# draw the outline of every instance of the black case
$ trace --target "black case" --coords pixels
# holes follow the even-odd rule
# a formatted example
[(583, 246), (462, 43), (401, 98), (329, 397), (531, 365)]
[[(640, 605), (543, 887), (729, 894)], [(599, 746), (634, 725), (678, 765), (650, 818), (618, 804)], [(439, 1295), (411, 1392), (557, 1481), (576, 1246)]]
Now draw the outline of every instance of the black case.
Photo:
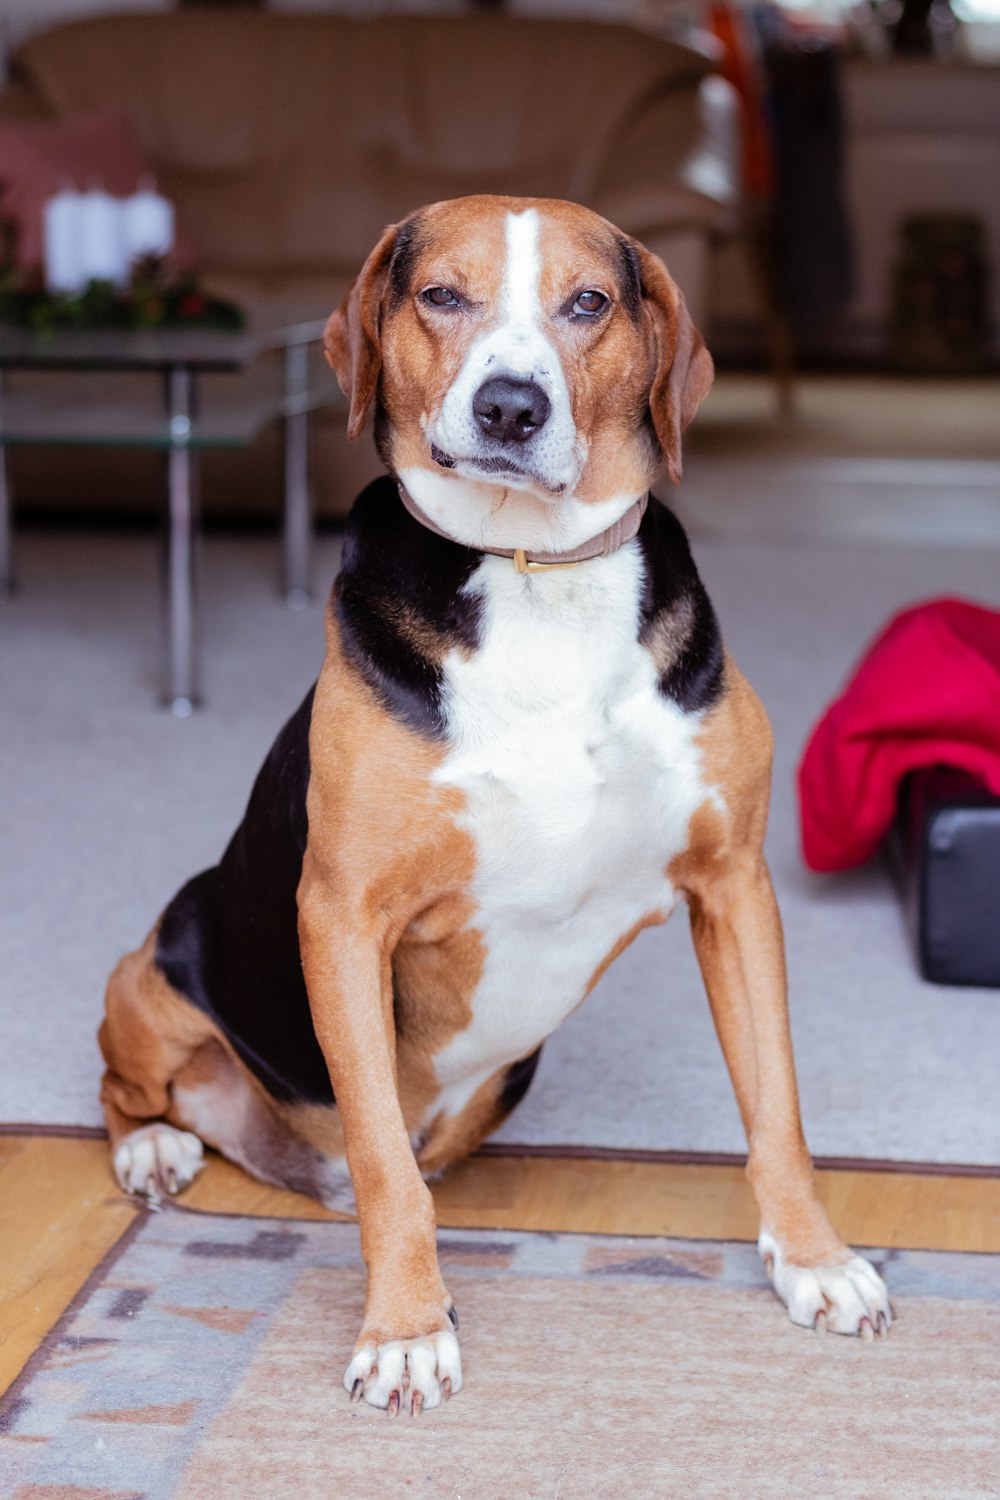
[(895, 822), (886, 842), (886, 852), (900, 889), (924, 978), (942, 984), (1000, 987), (1000, 800), (969, 774), (942, 766), (911, 773), (901, 787)]

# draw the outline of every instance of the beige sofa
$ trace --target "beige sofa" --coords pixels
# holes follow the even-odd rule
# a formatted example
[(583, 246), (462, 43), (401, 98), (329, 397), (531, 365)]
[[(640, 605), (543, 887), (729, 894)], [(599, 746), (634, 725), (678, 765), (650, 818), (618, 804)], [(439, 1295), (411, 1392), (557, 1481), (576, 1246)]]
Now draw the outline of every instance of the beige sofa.
[[(323, 316), (335, 305), (384, 226), (425, 202), (482, 191), (564, 197), (587, 203), (663, 254), (699, 318), (704, 305), (706, 244), (731, 217), (737, 178), (734, 114), (726, 85), (712, 75), (711, 52), (615, 25), (472, 14), (466, 18), (396, 16), (361, 20), (332, 15), (188, 10), (165, 14), (115, 15), (57, 26), (29, 40), (13, 58), (12, 82), (0, 95), (0, 112), (55, 117), (109, 103), (128, 111), (164, 191), (174, 199), (210, 284), (258, 311), (279, 306)], [(32, 452), (10, 455), (15, 502), (153, 505), (157, 488), (150, 460), (106, 452), (74, 455), (71, 463)], [(339, 515), (379, 464), (368, 437), (348, 448), (341, 412), (329, 411), (314, 423), (313, 474), (318, 510)], [(219, 456), (206, 465), (203, 499), (209, 508), (243, 510), (279, 502), (273, 434), (250, 454)]]

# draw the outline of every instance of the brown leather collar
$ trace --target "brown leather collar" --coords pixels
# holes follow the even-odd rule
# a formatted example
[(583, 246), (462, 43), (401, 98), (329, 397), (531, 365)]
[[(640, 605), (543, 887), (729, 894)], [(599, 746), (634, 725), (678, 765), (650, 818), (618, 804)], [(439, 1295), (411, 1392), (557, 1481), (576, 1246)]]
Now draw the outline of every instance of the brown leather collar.
[[(525, 574), (570, 566), (602, 556), (609, 556), (635, 537), (638, 531), (650, 497), (646, 494), (638, 499), (619, 519), (604, 531), (573, 549), (562, 553), (531, 552), (520, 548), (502, 548), (478, 545), (470, 549), (512, 559), (517, 572)], [(450, 541), (457, 541), (443, 530), (424, 512), (402, 484), (397, 481), (400, 497), (405, 508), (414, 519), (431, 531)]]

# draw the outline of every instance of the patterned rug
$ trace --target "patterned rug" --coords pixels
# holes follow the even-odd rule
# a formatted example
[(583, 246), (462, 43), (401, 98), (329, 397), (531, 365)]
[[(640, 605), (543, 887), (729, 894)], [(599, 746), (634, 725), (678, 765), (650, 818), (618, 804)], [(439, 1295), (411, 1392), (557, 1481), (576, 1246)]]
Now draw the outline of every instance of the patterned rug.
[(355, 1225), (211, 1216), (175, 1209), (139, 1216), (0, 1405), (0, 1492), (5, 1500), (364, 1500), (372, 1496), (431, 1496), (459, 1500), (628, 1500), (705, 1497), (715, 1500), (981, 1500), (1000, 1493), (1000, 1257), (875, 1251), (899, 1318), (889, 1338), (873, 1345), (794, 1329), (767, 1288), (753, 1246), (709, 1242), (474, 1231), (439, 1235), (445, 1277), (460, 1309), (466, 1388), (447, 1405), (414, 1421), (351, 1405), (339, 1382), (361, 1316), (363, 1284)]

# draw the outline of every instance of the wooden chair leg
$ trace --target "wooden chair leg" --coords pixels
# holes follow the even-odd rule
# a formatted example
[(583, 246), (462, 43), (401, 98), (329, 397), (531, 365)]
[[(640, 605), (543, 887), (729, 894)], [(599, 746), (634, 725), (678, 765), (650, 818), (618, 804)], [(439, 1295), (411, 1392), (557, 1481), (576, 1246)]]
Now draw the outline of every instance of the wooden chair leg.
[(784, 418), (794, 413), (794, 354), (790, 322), (782, 304), (779, 293), (773, 213), (768, 206), (760, 205), (748, 213), (745, 238), (763, 319), (768, 364), (774, 384), (779, 414)]

